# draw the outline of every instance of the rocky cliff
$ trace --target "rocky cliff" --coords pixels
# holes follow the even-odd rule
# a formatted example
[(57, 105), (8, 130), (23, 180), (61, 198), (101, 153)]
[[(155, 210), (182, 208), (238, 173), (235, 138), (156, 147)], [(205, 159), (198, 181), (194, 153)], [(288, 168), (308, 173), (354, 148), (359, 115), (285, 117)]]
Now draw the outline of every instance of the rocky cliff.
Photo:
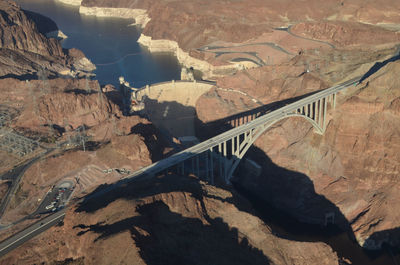
[[(256, 148), (248, 155), (262, 166), (265, 173), (256, 178), (238, 173), (236, 181), (277, 207), (291, 213), (302, 221), (314, 223), (323, 223), (327, 213), (334, 212), (338, 224), (354, 233), (360, 245), (372, 249), (379, 248), (385, 242), (398, 246), (396, 229), (400, 226), (397, 205), (399, 184), (398, 177), (400, 156), (397, 151), (400, 143), (399, 134), (400, 117), (398, 109), (400, 64), (397, 56), (373, 64), (369, 72), (373, 73), (358, 86), (349, 88), (340, 98), (337, 109), (330, 113), (327, 130), (322, 136), (314, 133), (311, 125), (301, 118), (291, 118), (281, 122), (269, 130), (255, 142)], [(229, 120), (228, 116), (262, 105), (252, 102), (252, 98), (260, 99), (267, 109), (273, 109), (274, 104), (269, 104), (328, 86), (313, 74), (304, 74), (299, 77), (295, 65), (284, 69), (290, 73), (282, 79), (269, 68), (250, 71), (245, 74), (222, 80), (220, 86), (228, 84), (241, 90), (243, 94), (227, 90), (217, 89), (203, 96), (197, 103), (197, 112), (201, 121), (214, 130)], [(216, 111), (210, 111), (210, 104), (218, 107)]]
[(234, 192), (210, 186), (192, 178), (169, 175), (144, 182), (136, 182), (116, 190), (105, 197), (87, 201), (68, 211), (64, 224), (53, 228), (14, 252), (2, 257), (0, 264), (47, 263), (56, 261), (63, 263), (74, 262), (78, 264), (113, 264), (117, 263), (146, 264), (266, 264), (338, 264), (338, 258), (327, 245), (320, 243), (293, 242), (279, 237), (256, 216), (246, 201)]
[(36, 24), (31, 18), (37, 20), (41, 17), (31, 12), (25, 13), (20, 8), (15, 2), (9, 0), (0, 2), (0, 65), (0, 77), (23, 77), (30, 78), (45, 74), (48, 76), (67, 75), (73, 76), (81, 72), (83, 73), (92, 71), (96, 68), (90, 62), (86, 62), (84, 67), (82, 67), (82, 58), (76, 58), (69, 53), (65, 53), (57, 40), (53, 38), (48, 38), (40, 32)]

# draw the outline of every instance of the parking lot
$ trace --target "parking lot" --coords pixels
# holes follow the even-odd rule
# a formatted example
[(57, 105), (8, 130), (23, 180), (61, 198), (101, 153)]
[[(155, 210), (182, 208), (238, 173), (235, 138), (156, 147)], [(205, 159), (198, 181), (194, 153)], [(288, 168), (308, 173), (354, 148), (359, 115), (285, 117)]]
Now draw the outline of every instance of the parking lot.
[(38, 208), (37, 213), (45, 213), (54, 212), (60, 209), (64, 208), (64, 207), (67, 203), (75, 187), (73, 181), (69, 180), (68, 181), (64, 181), (54, 186), (47, 194)]

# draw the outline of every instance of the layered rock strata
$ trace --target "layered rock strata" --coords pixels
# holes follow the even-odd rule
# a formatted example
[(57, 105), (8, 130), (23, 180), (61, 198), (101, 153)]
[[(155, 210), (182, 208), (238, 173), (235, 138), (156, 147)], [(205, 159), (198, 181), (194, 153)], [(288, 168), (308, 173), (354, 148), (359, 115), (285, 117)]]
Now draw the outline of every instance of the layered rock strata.
[(28, 12), (28, 17), (14, 1), (7, 1), (0, 2), (0, 10), (2, 11), (0, 17), (0, 62), (1, 66), (0, 71), (0, 76), (7, 77), (20, 77), (31, 78), (45, 75), (50, 76), (65, 75), (74, 76), (80, 73), (86, 74), (94, 70), (95, 66), (91, 62), (87, 60), (82, 65), (82, 58), (75, 58), (65, 53), (57, 40), (53, 38), (48, 38), (39, 31), (36, 24), (29, 17), (33, 17), (32, 12)]

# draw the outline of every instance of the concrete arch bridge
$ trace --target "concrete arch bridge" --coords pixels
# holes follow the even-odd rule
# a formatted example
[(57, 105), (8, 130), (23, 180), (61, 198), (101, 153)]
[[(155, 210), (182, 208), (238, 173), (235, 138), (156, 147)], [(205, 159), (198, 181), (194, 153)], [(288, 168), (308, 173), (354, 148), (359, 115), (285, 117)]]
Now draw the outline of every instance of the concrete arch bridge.
[(315, 133), (322, 134), (325, 132), (327, 121), (327, 113), (336, 107), (337, 94), (352, 85), (357, 85), (361, 77), (357, 77), (335, 86), (331, 87), (308, 96), (270, 112), (262, 115), (253, 113), (249, 115), (238, 116), (234, 124), (240, 125), (236, 127), (209, 139), (146, 167), (141, 169), (126, 177), (127, 180), (141, 176), (151, 176), (161, 172), (170, 170), (182, 174), (186, 174), (193, 173), (209, 182), (213, 183), (216, 176), (221, 177), (225, 182), (229, 183), (233, 173), (246, 153), (254, 142), (269, 128), (274, 124), (286, 118), (295, 117), (302, 117), (313, 125)]

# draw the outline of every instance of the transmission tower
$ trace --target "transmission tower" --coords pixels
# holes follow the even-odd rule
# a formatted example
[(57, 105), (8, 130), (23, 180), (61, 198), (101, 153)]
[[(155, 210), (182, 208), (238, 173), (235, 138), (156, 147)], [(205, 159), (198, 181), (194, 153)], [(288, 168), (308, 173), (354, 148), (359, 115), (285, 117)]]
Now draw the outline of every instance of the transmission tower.
[(11, 120), (11, 116), (7, 108), (0, 105), (0, 129), (8, 124)]
[(84, 152), (86, 151), (85, 149), (86, 135), (85, 130), (85, 126), (81, 126), (83, 127), (83, 131), (81, 131), (80, 138), (81, 138), (80, 140), (82, 144)]
[(10, 129), (6, 129), (2, 128), (0, 131), (0, 149), (2, 149), (10, 153), (16, 154), (17, 155), (21, 157), (27, 154), (33, 152), (36, 148), (40, 147), (39, 146), (38, 142), (24, 136), (18, 134), (14, 132)]
[(91, 88), (89, 84), (89, 79), (87, 75), (85, 78), (85, 87), (88, 94), (91, 94)]
[[(38, 72), (38, 76), (41, 81), (42, 79), (41, 93), (40, 97), (41, 96), (43, 96), (49, 92), (49, 86), (48, 77), (46, 72), (44, 68), (42, 67), (41, 71)], [(55, 135), (54, 132), (53, 123), (49, 115), (49, 118), (45, 120), (49, 128), (49, 136), (51, 137)]]
[(118, 128), (116, 122), (115, 117), (116, 116), (112, 115), (113, 130), (113, 134), (116, 135), (122, 135)]

